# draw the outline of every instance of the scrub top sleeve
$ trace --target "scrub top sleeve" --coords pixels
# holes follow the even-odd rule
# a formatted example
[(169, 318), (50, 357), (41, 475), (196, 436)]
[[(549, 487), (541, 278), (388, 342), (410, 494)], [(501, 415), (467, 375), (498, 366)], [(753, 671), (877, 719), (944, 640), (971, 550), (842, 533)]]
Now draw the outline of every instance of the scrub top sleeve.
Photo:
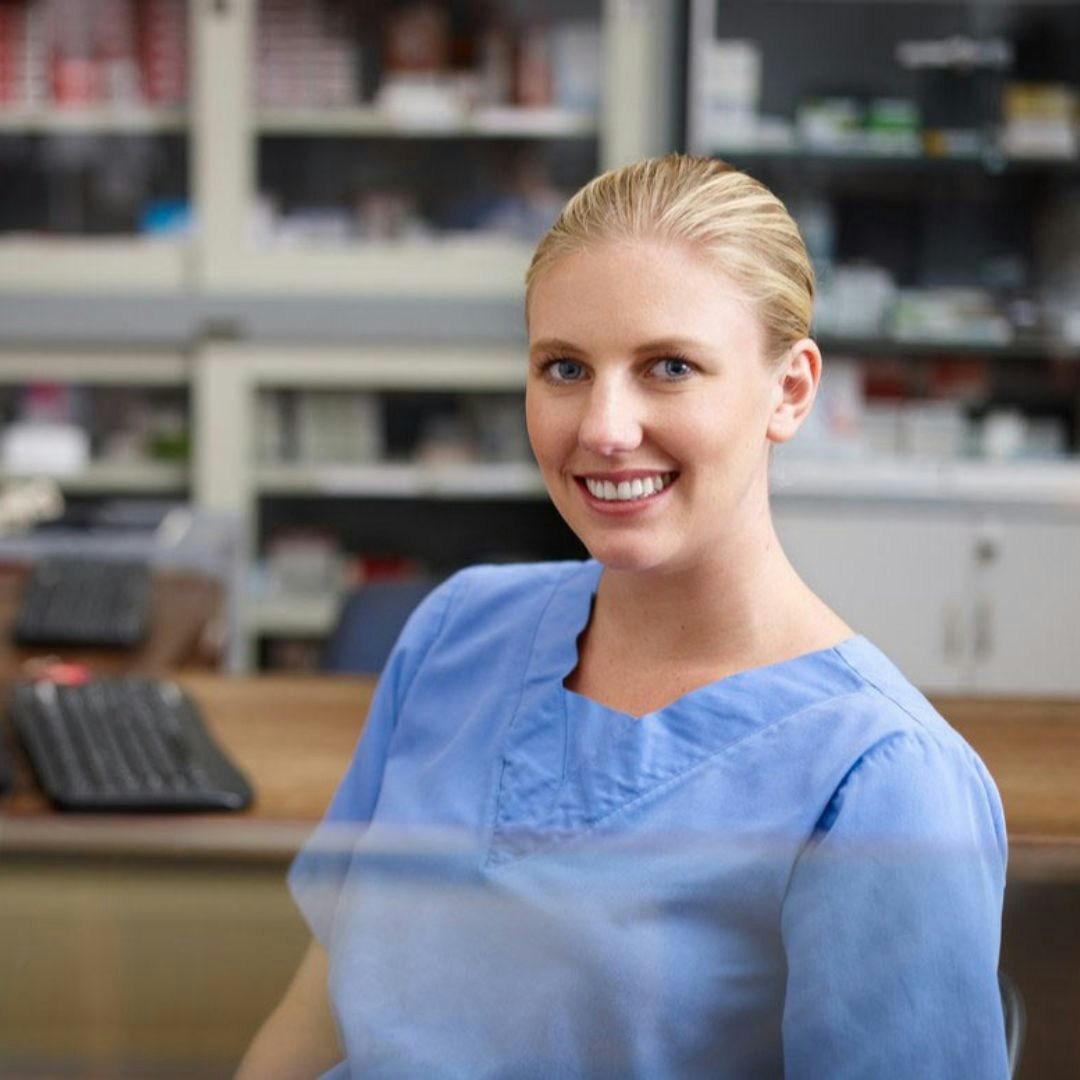
[(1008, 1076), (1003, 1019), (997, 976), (1006, 854), (1004, 822), (997, 790), (978, 757), (961, 741), (902, 732), (880, 742), (860, 759), (834, 794), (813, 836), (796, 861), (781, 916), (788, 971), (782, 1030), (786, 1078), (872, 1078), (900, 1076), (997, 1080)]
[(443, 624), (465, 572), (448, 580), (425, 598), (408, 620), (379, 679), (355, 752), (322, 820), (293, 861), (288, 874), (288, 887), (319, 942), (328, 947), (337, 902), (348, 868), (353, 844), (374, 813), (390, 742), (406, 695)]

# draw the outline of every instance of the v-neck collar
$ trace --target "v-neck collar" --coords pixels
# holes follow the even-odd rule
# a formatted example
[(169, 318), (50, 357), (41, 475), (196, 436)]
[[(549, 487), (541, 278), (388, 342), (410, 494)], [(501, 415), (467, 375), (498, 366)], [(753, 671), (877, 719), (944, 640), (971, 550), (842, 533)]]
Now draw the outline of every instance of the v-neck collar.
[(489, 865), (508, 862), (553, 846), (596, 825), (615, 811), (759, 730), (822, 700), (859, 689), (863, 681), (844, 656), (875, 648), (859, 634), (835, 646), (768, 665), (738, 672), (691, 691), (668, 705), (636, 718), (564, 688), (563, 681), (577, 664), (577, 639), (586, 626), (603, 567), (591, 561), (572, 566), (555, 588), (541, 616), (525, 675), (520, 703), (509, 726), (502, 759)]

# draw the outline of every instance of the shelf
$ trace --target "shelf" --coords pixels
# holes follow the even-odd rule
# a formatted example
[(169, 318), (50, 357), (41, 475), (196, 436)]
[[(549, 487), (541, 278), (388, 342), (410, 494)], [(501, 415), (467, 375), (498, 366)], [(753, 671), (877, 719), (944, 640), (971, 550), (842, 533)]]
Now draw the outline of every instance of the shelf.
[(256, 123), (258, 134), (266, 136), (359, 136), (389, 138), (530, 138), (543, 139), (596, 137), (599, 123), (594, 115), (553, 108), (494, 108), (478, 109), (459, 117), (412, 117), (396, 114), (371, 106), (358, 106), (350, 108), (310, 109), (259, 109)]
[[(777, 456), (771, 471), (771, 488), (774, 496), (859, 498), (883, 501), (913, 499), (942, 501), (995, 502), (1080, 509), (1080, 459), (1002, 461), (869, 458), (851, 461), (799, 458), (795, 447)], [(386, 463), (360, 466), (275, 465), (258, 467), (256, 483), (260, 495), (409, 499), (545, 499), (547, 494), (537, 468), (527, 463), (428, 466), (417, 464)]]
[[(190, 469), (185, 465), (151, 462), (102, 462), (92, 464), (78, 473), (54, 477), (65, 494), (95, 494), (102, 493), (138, 495), (181, 494), (187, 491), (190, 480)], [(28, 477), (0, 472), (0, 483)]]
[(190, 252), (183, 240), (132, 236), (111, 238), (55, 236), (30, 237), (20, 235), (0, 238), (0, 288), (9, 292), (80, 292), (137, 294), (158, 291), (180, 293), (188, 283)]
[(904, 169), (914, 167), (922, 171), (973, 169), (992, 174), (1023, 169), (1080, 170), (1080, 158), (1065, 156), (1010, 156), (993, 146), (966, 153), (931, 155), (919, 150), (903, 151), (849, 147), (831, 148), (816, 146), (765, 147), (739, 142), (711, 142), (706, 155), (749, 164), (774, 165), (802, 165), (812, 167)]
[(536, 466), (528, 463), (429, 465), (406, 463), (387, 463), (367, 465), (262, 465), (256, 471), (256, 486), (260, 494), (270, 496), (331, 496), (361, 498), (422, 499), (452, 500), (461, 499), (533, 499), (547, 497), (544, 486)]
[(470, 344), (459, 339), (436, 344), (414, 343), (401, 340), (349, 345), (304, 345), (301, 360), (294, 345), (225, 342), (214, 347), (216, 363), (232, 365), (232, 370), (241, 372), (248, 385), (258, 389), (355, 390), (462, 392), (474, 391), (523, 392), (526, 378), (525, 345), (478, 341)]
[(336, 593), (285, 595), (250, 601), (245, 616), (247, 631), (255, 635), (276, 636), (320, 637), (328, 634), (335, 624), (342, 597)]
[(141, 351), (129, 354), (118, 349), (107, 353), (88, 351), (50, 353), (36, 347), (23, 352), (16, 347), (6, 346), (0, 352), (0, 385), (49, 380), (96, 386), (117, 385), (124, 386), (187, 387), (190, 376), (190, 361), (178, 352)]
[(294, 296), (311, 294), (425, 298), (521, 299), (524, 294), (524, 276), (532, 255), (532, 246), (497, 235), (459, 234), (426, 240), (362, 242), (331, 248), (301, 248), (271, 243), (223, 258), (206, 272), (209, 290), (253, 293), (282, 292)]
[(184, 134), (188, 128), (189, 118), (186, 109), (126, 107), (115, 106), (88, 108), (0, 108), (0, 135), (51, 134), (148, 135), (153, 134)]
[(1070, 513), (1080, 512), (1080, 458), (1000, 462), (973, 460), (935, 460), (870, 458), (854, 461), (799, 459), (796, 445), (776, 456), (769, 477), (773, 497), (842, 498), (883, 502), (911, 500), (951, 503), (985, 504), (990, 503), (1066, 510)]
[(959, 339), (930, 339), (882, 335), (874, 337), (837, 335), (824, 332), (815, 335), (815, 340), (828, 354), (859, 354), (869, 356), (886, 356), (931, 357), (943, 354), (994, 359), (1030, 359), (1034, 357), (1044, 357), (1059, 360), (1080, 361), (1080, 344), (1042, 337), (1019, 336), (1009, 343), (998, 343)]

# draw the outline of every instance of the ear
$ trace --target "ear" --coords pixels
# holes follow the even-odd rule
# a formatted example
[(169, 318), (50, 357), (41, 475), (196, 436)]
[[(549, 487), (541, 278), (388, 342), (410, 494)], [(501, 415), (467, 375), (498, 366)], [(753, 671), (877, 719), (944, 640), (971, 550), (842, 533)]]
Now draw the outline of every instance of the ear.
[(773, 408), (767, 428), (767, 437), (771, 442), (780, 443), (788, 441), (795, 435), (812, 408), (821, 376), (822, 359), (819, 348), (811, 338), (802, 338), (789, 348), (784, 360), (777, 367), (773, 389)]

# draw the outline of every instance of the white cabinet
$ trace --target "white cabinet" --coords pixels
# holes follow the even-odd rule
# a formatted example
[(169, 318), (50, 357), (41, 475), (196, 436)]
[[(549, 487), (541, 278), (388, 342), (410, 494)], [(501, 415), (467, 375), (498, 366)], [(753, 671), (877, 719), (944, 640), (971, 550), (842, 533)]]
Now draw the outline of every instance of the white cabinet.
[(786, 553), (806, 583), (858, 632), (863, 633), (881, 647), (914, 682), (924, 689), (960, 690), (968, 679), (965, 615), (971, 589), (967, 523), (944, 508), (916, 509), (894, 505), (792, 504), (777, 499), (774, 504), (775, 525)]
[(975, 566), (972, 623), (972, 651), (975, 689), (983, 693), (1080, 694), (1080, 523), (1011, 514), (1007, 517), (988, 515), (974, 526), (972, 541)]
[(1011, 507), (935, 506), (822, 501), (815, 503), (779, 498), (774, 503), (775, 524), (785, 550), (799, 573), (853, 628), (878, 644), (922, 691), (1009, 694), (1080, 694), (1080, 515)]

